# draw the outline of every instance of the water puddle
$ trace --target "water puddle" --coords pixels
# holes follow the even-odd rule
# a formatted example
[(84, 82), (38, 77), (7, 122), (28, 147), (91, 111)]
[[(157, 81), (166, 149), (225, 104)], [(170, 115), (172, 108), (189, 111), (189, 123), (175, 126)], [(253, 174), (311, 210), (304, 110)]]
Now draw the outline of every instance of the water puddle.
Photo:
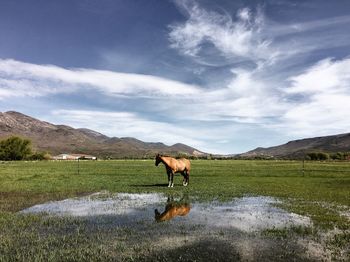
[(249, 232), (271, 228), (281, 228), (290, 226), (307, 225), (311, 223), (309, 218), (288, 212), (274, 205), (281, 202), (274, 198), (261, 196), (257, 197), (247, 197), (237, 198), (227, 202), (219, 202), (201, 203), (195, 202), (191, 203), (188, 198), (177, 199), (163, 194), (135, 194), (121, 193), (115, 194), (101, 193), (97, 193), (88, 196), (57, 201), (36, 205), (21, 211), (21, 213), (27, 214), (32, 213), (43, 213), (53, 216), (65, 216), (78, 217), (92, 221), (98, 221), (102, 218), (107, 217), (117, 225), (136, 225), (140, 223), (153, 223), (164, 222), (175, 225), (199, 225), (213, 229), (235, 229), (246, 232)]
[(311, 223), (308, 217), (301, 216), (294, 213), (290, 213), (280, 208), (275, 207), (274, 204), (281, 203), (278, 200), (270, 197), (242, 197), (244, 198), (239, 198), (230, 202), (222, 203), (200, 204), (202, 205), (195, 206), (192, 218), (198, 222), (204, 223), (212, 227), (227, 227), (236, 228), (247, 232), (272, 228), (279, 228), (302, 225), (308, 225)]

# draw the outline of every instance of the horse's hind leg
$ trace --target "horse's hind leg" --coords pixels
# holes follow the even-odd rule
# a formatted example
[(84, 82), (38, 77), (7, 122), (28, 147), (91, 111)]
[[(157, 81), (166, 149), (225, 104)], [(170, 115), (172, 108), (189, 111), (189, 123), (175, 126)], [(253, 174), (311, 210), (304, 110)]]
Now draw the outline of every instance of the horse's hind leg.
[(189, 183), (189, 175), (190, 175), (189, 171), (186, 171), (183, 183), (183, 186), (187, 186)]
[(175, 186), (174, 185), (174, 174), (175, 173), (171, 172), (171, 187)]
[(183, 185), (185, 185), (186, 179), (186, 171), (185, 171), (181, 172), (181, 173), (183, 177)]
[(171, 172), (167, 172), (168, 178), (168, 187), (172, 186), (171, 185)]

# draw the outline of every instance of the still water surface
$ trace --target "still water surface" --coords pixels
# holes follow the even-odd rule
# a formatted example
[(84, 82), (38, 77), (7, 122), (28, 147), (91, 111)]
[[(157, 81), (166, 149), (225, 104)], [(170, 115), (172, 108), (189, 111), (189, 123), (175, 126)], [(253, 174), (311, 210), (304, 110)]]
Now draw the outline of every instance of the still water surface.
[(106, 217), (113, 218), (114, 223), (118, 225), (133, 225), (141, 222), (154, 223), (160, 222), (171, 223), (179, 225), (199, 225), (213, 229), (220, 228), (235, 229), (246, 232), (250, 232), (262, 230), (270, 228), (279, 228), (302, 225), (306, 226), (311, 224), (310, 219), (307, 217), (288, 212), (275, 205), (282, 202), (275, 198), (263, 196), (248, 196), (240, 198), (235, 198), (228, 202), (223, 202), (215, 201), (204, 203), (196, 202), (192, 202), (187, 198), (177, 199), (161, 194), (134, 194), (124, 193), (112, 194), (104, 192), (100, 192), (88, 196), (48, 202), (43, 204), (35, 205), (20, 212), (25, 214), (32, 213), (43, 213), (52, 216), (63, 216), (80, 217), (86, 219), (95, 219)]

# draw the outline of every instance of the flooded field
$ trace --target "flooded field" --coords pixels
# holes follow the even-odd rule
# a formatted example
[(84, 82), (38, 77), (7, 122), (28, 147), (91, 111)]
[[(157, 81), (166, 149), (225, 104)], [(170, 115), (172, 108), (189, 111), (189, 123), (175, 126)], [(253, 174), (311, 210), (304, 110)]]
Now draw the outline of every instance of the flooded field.
[(236, 198), (229, 202), (223, 202), (215, 201), (207, 203), (202, 203), (190, 201), (189, 197), (183, 197), (178, 199), (162, 194), (131, 194), (127, 193), (111, 194), (105, 192), (101, 192), (82, 197), (50, 202), (34, 206), (21, 211), (21, 213), (41, 213), (53, 216), (61, 216), (78, 217), (86, 219), (92, 222), (107, 218), (113, 221), (113, 225), (131, 225), (135, 226), (141, 222), (145, 223), (162, 222), (168, 221), (174, 225), (200, 225), (210, 229), (234, 229), (246, 232), (251, 232), (259, 230), (282, 228), (293, 226), (311, 226), (310, 218), (288, 212), (275, 206), (281, 201), (271, 197), (248, 197)]
[(292, 161), (193, 161), (191, 184), (187, 187), (182, 186), (181, 177), (175, 177), (174, 189), (167, 187), (164, 169), (154, 168), (154, 161), (128, 160), (124, 161), (107, 161), (81, 162), (79, 174), (74, 162), (14, 162), (2, 164), (0, 175), (0, 261), (53, 261), (244, 261), (350, 261), (350, 209), (349, 172), (342, 172), (348, 168), (349, 163), (306, 163), (306, 170), (304, 174), (300, 172), (300, 163)]
[[(107, 192), (100, 192), (91, 195), (44, 203), (24, 209), (19, 213), (27, 215), (34, 214), (46, 217), (49, 221), (57, 219), (64, 219), (69, 226), (68, 220), (79, 224), (87, 236), (98, 234), (111, 237), (122, 236), (126, 246), (131, 245), (141, 246), (143, 251), (145, 244), (150, 251), (150, 255), (142, 255), (139, 260), (152, 261), (154, 257), (159, 256), (160, 260), (177, 260), (180, 255), (185, 261), (196, 259), (200, 261), (211, 257), (213, 261), (232, 260), (257, 260), (280, 257), (285, 259), (298, 257), (303, 260), (324, 258), (328, 256), (317, 245), (310, 248), (308, 241), (304, 242), (302, 237), (293, 235), (293, 229), (301, 230), (312, 227), (312, 223), (309, 217), (297, 215), (276, 206), (282, 202), (276, 198), (260, 196), (247, 196), (224, 202), (219, 201), (203, 202), (193, 201), (190, 196), (176, 197), (162, 193), (140, 194), (123, 193), (111, 194)], [(287, 231), (290, 236), (281, 238), (280, 234), (285, 235)], [(66, 234), (66, 229), (61, 232)]]

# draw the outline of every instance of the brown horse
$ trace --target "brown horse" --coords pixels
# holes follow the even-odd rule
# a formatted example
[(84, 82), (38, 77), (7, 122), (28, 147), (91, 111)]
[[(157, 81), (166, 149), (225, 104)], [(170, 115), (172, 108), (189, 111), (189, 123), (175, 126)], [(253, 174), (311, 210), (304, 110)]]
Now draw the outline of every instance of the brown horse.
[(174, 174), (177, 173), (181, 173), (183, 176), (183, 186), (187, 186), (189, 183), (189, 179), (191, 164), (189, 160), (184, 158), (177, 159), (167, 156), (160, 156), (158, 153), (155, 160), (155, 165), (157, 166), (162, 162), (165, 166), (167, 172), (168, 178), (168, 187), (173, 187), (174, 185), (174, 180), (173, 182)]
[(184, 203), (180, 201), (174, 201), (169, 198), (168, 199), (167, 204), (163, 213), (159, 213), (159, 212), (156, 208), (155, 211), (155, 220), (158, 222), (167, 221), (172, 219), (177, 216), (185, 216), (189, 213), (191, 208), (189, 203)]

